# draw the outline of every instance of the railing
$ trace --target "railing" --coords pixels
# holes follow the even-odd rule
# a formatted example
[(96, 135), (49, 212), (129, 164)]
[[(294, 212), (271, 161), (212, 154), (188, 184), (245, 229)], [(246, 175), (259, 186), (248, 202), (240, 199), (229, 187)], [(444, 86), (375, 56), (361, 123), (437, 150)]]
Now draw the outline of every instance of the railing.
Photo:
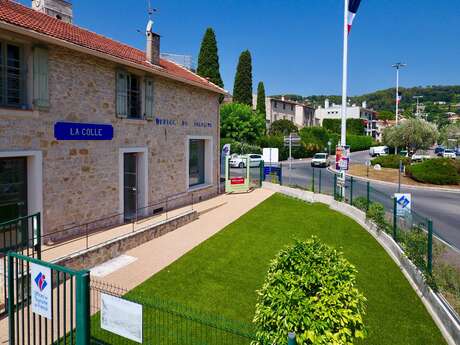
[(91, 343), (96, 344), (131, 344), (134, 343), (117, 335), (104, 330), (100, 328), (100, 309), (101, 298), (99, 294), (103, 293), (122, 298), (135, 303), (141, 304), (143, 308), (143, 344), (168, 344), (180, 345), (195, 344), (209, 344), (218, 345), (222, 344), (249, 345), (256, 339), (255, 332), (253, 325), (229, 320), (223, 317), (200, 311), (187, 306), (150, 295), (142, 297), (135, 293), (108, 283), (91, 280), (91, 310), (93, 314), (91, 322)]

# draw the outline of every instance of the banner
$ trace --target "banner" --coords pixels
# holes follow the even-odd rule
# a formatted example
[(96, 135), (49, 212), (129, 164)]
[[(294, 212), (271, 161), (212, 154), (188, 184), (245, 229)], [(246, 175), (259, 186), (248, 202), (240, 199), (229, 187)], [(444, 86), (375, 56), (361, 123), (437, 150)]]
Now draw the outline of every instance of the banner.
[(336, 149), (336, 153), (335, 157), (336, 163), (336, 170), (345, 171), (349, 170), (349, 162), (350, 150), (350, 146), (347, 145), (343, 147), (341, 146), (337, 146)]

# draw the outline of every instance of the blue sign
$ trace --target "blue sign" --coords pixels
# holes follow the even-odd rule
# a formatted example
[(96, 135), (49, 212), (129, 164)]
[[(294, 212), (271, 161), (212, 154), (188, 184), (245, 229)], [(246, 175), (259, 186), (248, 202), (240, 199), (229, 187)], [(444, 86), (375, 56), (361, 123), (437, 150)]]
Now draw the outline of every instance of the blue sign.
[(57, 140), (112, 140), (113, 136), (114, 130), (112, 125), (102, 124), (73, 123), (66, 122), (57, 122), (54, 126), (54, 135)]

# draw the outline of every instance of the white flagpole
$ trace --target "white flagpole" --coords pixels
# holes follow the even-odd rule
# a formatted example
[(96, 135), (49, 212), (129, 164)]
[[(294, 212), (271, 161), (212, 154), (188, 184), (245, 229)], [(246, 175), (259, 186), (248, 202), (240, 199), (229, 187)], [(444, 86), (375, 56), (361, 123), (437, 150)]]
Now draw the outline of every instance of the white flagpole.
[[(343, 39), (343, 65), (342, 88), (342, 96), (341, 119), (341, 145), (343, 151), (346, 144), (346, 130), (347, 108), (347, 81), (348, 49), (348, 10), (349, 0), (344, 0), (344, 16)], [(346, 170), (342, 171), (343, 182), (342, 193), (342, 197), (345, 198), (345, 190), (346, 174)]]

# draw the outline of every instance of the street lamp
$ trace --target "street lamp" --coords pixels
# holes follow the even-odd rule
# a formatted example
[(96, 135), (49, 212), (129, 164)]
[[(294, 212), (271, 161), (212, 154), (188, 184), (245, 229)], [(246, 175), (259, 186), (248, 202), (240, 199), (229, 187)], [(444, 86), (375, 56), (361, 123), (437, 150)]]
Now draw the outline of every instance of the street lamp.
[(416, 99), (416, 116), (418, 117), (420, 116), (419, 105), (419, 99), (424, 97), (422, 96), (413, 96), (414, 99)]
[[(395, 113), (396, 125), (398, 125), (399, 115), (399, 104), (400, 100), (399, 93), (399, 70), (404, 67), (407, 66), (406, 64), (399, 62), (396, 63), (391, 66), (396, 69), (396, 106)], [(395, 154), (397, 154), (397, 146), (395, 149)]]

